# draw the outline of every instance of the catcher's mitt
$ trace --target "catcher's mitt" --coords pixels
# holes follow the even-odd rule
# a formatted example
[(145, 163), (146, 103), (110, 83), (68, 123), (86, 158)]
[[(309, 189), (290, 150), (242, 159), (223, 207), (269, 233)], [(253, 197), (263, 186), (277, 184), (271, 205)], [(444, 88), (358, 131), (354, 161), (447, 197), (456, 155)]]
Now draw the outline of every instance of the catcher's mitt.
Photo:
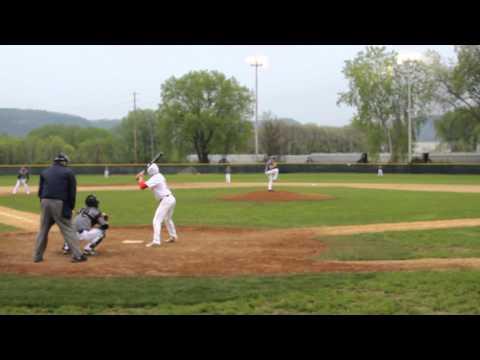
[(103, 216), (104, 220), (108, 222), (109, 218), (109, 215), (106, 213), (102, 213), (102, 218)]

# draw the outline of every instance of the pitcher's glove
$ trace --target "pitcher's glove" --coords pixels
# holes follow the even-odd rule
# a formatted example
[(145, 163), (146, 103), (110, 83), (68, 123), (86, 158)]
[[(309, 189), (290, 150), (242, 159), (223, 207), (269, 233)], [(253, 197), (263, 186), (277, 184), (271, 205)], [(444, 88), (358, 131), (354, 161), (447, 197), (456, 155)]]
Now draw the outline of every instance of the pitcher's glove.
[(102, 213), (102, 218), (103, 216), (104, 220), (108, 222), (109, 218), (109, 215), (106, 213)]

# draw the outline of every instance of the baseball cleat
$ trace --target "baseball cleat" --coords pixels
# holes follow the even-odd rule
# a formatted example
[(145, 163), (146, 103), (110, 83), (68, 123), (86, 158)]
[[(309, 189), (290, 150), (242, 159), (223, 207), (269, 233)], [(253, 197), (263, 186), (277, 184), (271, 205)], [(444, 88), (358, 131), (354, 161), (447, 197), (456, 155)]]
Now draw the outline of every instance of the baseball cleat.
[(87, 256), (93, 256), (97, 255), (96, 251), (92, 249), (84, 249), (83, 254)]
[(70, 250), (68, 249), (63, 248), (62, 250), (64, 255), (69, 255), (70, 254)]
[(164, 242), (169, 243), (173, 243), (177, 241), (177, 237), (170, 237)]
[(80, 257), (76, 257), (72, 258), (71, 262), (74, 263), (83, 262), (88, 260), (88, 259), (83, 253)]
[(146, 247), (158, 247), (162, 244), (161, 243), (152, 241), (152, 242), (146, 245)]

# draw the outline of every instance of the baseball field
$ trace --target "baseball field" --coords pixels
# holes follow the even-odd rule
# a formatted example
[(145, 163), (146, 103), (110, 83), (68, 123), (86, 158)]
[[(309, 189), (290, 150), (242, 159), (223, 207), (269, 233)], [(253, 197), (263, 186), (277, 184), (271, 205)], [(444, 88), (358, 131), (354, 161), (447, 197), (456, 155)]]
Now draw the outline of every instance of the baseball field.
[(0, 314), (480, 314), (480, 175), (420, 175), (386, 174), (383, 178), (372, 174), (281, 174), (272, 194), (266, 191), (266, 177), (262, 174), (234, 174), (230, 185), (225, 184), (222, 174), (166, 175), (177, 200), (174, 217), (179, 237), (178, 242), (154, 248), (144, 247), (152, 238), (151, 221), (157, 205), (150, 190), (139, 191), (132, 176), (114, 175), (110, 177), (78, 175), (77, 209), (88, 194), (93, 193), (99, 198), (101, 209), (109, 214), (111, 226), (96, 255), (85, 263), (73, 264), (61, 253), (62, 238), (56, 227), (51, 233), (44, 263), (32, 263), (33, 244), (39, 225), (39, 201), (35, 194), (38, 176), (31, 176), (32, 195), (26, 196), (21, 188), (17, 195), (10, 194), (15, 181), (15, 176), (0, 176)]

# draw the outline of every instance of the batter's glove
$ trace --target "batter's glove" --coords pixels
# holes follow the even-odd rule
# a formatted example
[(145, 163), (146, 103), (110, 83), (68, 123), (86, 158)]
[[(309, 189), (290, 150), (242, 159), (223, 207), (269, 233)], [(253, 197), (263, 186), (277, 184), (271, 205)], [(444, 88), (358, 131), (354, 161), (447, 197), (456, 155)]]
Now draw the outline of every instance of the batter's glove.
[(144, 171), (139, 172), (138, 175), (137, 173), (135, 177), (138, 182), (139, 179), (143, 179), (144, 177)]

